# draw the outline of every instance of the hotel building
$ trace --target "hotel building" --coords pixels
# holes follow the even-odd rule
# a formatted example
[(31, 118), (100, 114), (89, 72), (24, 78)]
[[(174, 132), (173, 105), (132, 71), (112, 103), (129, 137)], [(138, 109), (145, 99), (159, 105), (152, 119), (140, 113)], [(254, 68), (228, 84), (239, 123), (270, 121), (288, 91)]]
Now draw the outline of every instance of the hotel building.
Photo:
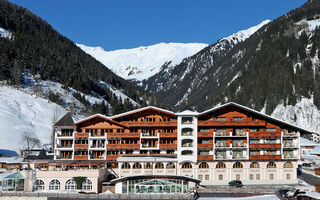
[[(225, 185), (232, 180), (241, 180), (243, 184), (297, 184), (296, 170), (300, 156), (299, 141), (302, 134), (312, 134), (307, 130), (285, 122), (233, 102), (199, 113), (188, 110), (177, 113), (150, 106), (110, 117), (98, 114), (89, 117), (76, 122), (72, 120), (71, 116), (68, 112), (62, 119), (55, 124), (54, 149), (56, 162), (70, 162), (79, 161), (94, 162), (99, 161), (103, 162), (113, 175), (115, 179), (110, 182), (116, 184), (116, 193), (142, 193), (149, 188), (141, 188), (144, 182), (153, 181), (171, 181), (179, 177), (183, 177), (194, 183), (200, 180), (202, 185)], [(180, 191), (176, 185), (170, 192)], [(185, 184), (182, 179), (181, 185)], [(133, 189), (136, 185), (137, 189)]]

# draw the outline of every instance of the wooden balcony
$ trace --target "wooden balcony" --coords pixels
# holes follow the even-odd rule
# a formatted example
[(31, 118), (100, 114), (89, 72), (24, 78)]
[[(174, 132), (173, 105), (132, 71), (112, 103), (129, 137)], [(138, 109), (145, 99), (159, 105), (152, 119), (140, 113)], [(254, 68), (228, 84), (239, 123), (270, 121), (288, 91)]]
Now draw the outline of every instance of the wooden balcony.
[(105, 137), (105, 134), (99, 134), (91, 133), (90, 136), (93, 137)]
[(177, 144), (160, 144), (160, 149), (177, 149)]
[(76, 132), (75, 135), (76, 138), (88, 138), (89, 137), (89, 133), (84, 133)]
[(274, 144), (249, 144), (249, 148), (256, 148), (260, 149), (260, 148), (264, 149), (262, 148), (271, 149), (276, 149), (281, 148), (281, 144), (280, 143), (276, 143)]
[(213, 132), (198, 132), (198, 137), (212, 138), (213, 138)]
[(140, 138), (140, 133), (108, 133), (107, 136), (107, 138)]
[(213, 149), (213, 144), (204, 144), (198, 143), (198, 149)]
[(281, 137), (281, 132), (250, 132), (249, 135), (249, 137)]
[(198, 121), (198, 126), (265, 126), (266, 124), (266, 122), (261, 120), (248, 120), (238, 121), (228, 120), (222, 121), (212, 120), (209, 120), (205, 121)]
[(281, 156), (282, 155), (249, 155), (249, 159), (252, 160), (280, 160), (282, 159)]
[(74, 155), (74, 160), (88, 160), (88, 155)]
[(199, 160), (208, 161), (212, 161), (213, 159), (213, 155), (198, 155), (197, 158), (197, 160), (201, 161)]
[(176, 138), (177, 137), (177, 133), (175, 132), (171, 133), (160, 133), (160, 138)]
[(122, 124), (129, 127), (160, 127), (158, 126), (163, 127), (177, 127), (177, 121), (161, 122), (149, 122), (145, 121), (141, 122), (131, 121), (124, 121), (120, 123)]
[(106, 158), (106, 160), (111, 161), (116, 161), (118, 157), (118, 155), (107, 155)]
[(74, 144), (74, 149), (88, 149), (88, 144)]
[(140, 145), (138, 144), (107, 144), (107, 148), (108, 150), (111, 149), (139, 149), (140, 147)]
[(69, 137), (67, 138), (73, 137), (73, 134), (57, 134), (57, 137)]

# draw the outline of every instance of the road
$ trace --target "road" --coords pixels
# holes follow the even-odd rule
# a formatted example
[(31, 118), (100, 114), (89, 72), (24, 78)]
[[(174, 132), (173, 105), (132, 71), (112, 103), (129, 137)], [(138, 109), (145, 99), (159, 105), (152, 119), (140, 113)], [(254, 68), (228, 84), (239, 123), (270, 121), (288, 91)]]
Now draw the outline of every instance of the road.
[(307, 183), (311, 185), (314, 185), (315, 187), (316, 184), (320, 184), (320, 177), (315, 176), (307, 173), (304, 173), (302, 170), (302, 175), (298, 177), (303, 180)]

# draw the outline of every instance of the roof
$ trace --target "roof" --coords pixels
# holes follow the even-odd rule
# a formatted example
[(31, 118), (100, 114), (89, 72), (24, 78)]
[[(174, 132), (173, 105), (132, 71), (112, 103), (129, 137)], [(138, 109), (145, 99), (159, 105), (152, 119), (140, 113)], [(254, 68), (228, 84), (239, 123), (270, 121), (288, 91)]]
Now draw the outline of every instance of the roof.
[(318, 144), (317, 147), (316, 145), (314, 149), (310, 150), (310, 154), (313, 155), (319, 155), (320, 153), (320, 147)]
[(59, 121), (54, 124), (54, 126), (74, 126), (74, 121), (72, 117), (70, 112), (67, 112)]
[(162, 112), (170, 115), (175, 116), (175, 113), (171, 111), (160, 108), (159, 108), (152, 106), (149, 106), (145, 107), (134, 110), (123, 113), (110, 117), (112, 119), (114, 119), (125, 116), (139, 112), (145, 111), (148, 110), (154, 110)]
[(93, 115), (78, 121), (74, 123), (75, 125), (80, 124), (88, 120), (98, 117), (115, 124), (122, 127), (126, 127), (126, 126), (116, 121), (115, 121), (111, 118), (101, 114), (97, 114)]
[(46, 150), (42, 149), (38, 155), (29, 155), (25, 158), (28, 160), (53, 160), (54, 156), (55, 155), (47, 155), (47, 154)]
[(290, 128), (294, 128), (300, 130), (298, 131), (302, 131), (310, 133), (315, 133), (311, 131), (296, 125), (286, 122), (282, 120), (277, 119), (271, 116), (260, 112), (255, 110), (241, 105), (233, 102), (229, 102), (229, 103), (224, 104), (220, 106), (207, 110), (199, 114), (199, 116), (207, 114), (229, 106), (234, 106), (238, 108), (243, 109), (247, 111), (255, 114), (267, 119), (281, 123), (286, 125), (290, 127)]
[(17, 172), (16, 172), (5, 177), (3, 178), (6, 179), (24, 179), (24, 177), (19, 171)]
[(120, 182), (122, 182), (130, 180), (134, 180), (151, 179), (169, 179), (184, 180), (194, 182), (198, 184), (202, 181), (201, 180), (187, 176), (171, 175), (139, 175), (137, 176), (129, 176), (117, 178), (110, 181), (110, 183), (114, 184)]
[(189, 110), (185, 110), (183, 111), (175, 114), (178, 115), (182, 115), (197, 116), (199, 113), (198, 112)]
[(0, 163), (13, 164), (19, 163), (23, 162), (23, 158), (19, 157), (0, 157)]
[(303, 137), (301, 137), (300, 140), (300, 146), (315, 146), (320, 145), (316, 143)]

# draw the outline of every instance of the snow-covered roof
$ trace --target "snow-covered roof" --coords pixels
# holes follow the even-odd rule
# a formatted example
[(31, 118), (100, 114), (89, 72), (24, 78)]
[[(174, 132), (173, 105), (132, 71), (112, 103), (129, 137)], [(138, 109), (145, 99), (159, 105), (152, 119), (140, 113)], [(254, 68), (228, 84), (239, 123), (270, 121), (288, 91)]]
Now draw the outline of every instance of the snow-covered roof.
[(305, 138), (301, 137), (300, 140), (300, 146), (315, 146), (320, 145), (316, 143)]
[(318, 144), (317, 147), (316, 145), (314, 149), (310, 150), (310, 154), (313, 155), (319, 155), (320, 153), (320, 147)]
[(205, 111), (199, 114), (199, 116), (212, 112), (213, 112), (222, 108), (229, 106), (235, 106), (239, 108), (243, 109), (261, 116), (268, 119), (278, 122), (279, 122), (286, 125), (299, 130), (300, 131), (308, 132), (309, 133), (314, 133), (311, 131), (296, 125), (286, 122), (282, 120), (277, 119), (271, 116), (260, 112), (242, 105), (233, 102), (229, 102), (229, 103), (224, 104), (218, 107), (213, 108)]
[(198, 112), (189, 110), (185, 110), (183, 111), (175, 114), (178, 115), (188, 115), (195, 116), (199, 114)]
[(19, 157), (0, 157), (0, 163), (9, 163), (7, 164), (14, 163), (19, 163), (23, 162), (23, 158)]
[(110, 117), (110, 119), (113, 119), (127, 115), (133, 114), (139, 112), (151, 109), (156, 110), (167, 113), (173, 115), (175, 115), (175, 113), (171, 111), (156, 107), (152, 106), (149, 106), (141, 108), (134, 110), (130, 111), (116, 115)]

